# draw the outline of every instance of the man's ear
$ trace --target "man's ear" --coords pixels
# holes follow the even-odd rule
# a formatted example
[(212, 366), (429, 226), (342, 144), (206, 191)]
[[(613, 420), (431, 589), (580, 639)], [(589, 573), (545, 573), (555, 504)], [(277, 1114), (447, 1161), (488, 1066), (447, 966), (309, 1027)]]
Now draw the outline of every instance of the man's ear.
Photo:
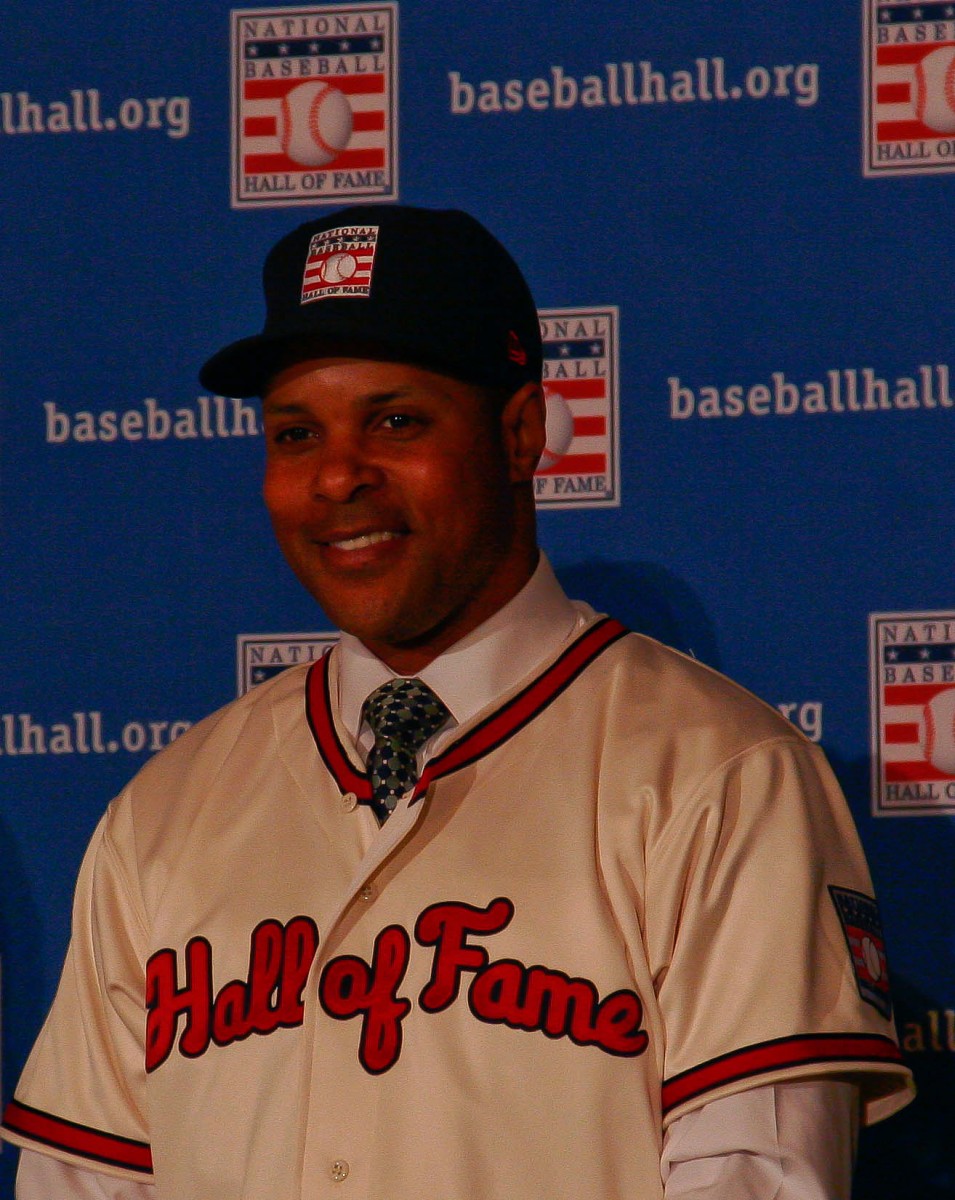
[(501, 417), (503, 437), (509, 463), (511, 482), (524, 482), (532, 478), (544, 449), (546, 437), (545, 422), (545, 402), (541, 384), (528, 381), (505, 402)]

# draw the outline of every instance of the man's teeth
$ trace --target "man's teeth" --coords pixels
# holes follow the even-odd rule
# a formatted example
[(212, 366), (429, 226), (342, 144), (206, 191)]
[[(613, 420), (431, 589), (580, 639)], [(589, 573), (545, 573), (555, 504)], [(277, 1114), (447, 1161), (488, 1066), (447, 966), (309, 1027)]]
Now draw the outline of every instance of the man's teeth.
[(388, 531), (381, 531), (358, 536), (354, 538), (329, 543), (335, 548), (347, 551), (361, 549), (398, 537), (396, 533)]

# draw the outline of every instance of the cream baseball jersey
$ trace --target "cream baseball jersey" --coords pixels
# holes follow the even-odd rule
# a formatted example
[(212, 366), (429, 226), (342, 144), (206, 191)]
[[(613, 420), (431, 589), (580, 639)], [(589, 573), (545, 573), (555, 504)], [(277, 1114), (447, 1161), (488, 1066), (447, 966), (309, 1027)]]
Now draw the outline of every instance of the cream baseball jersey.
[(79, 1164), (130, 1178), (154, 1178), (160, 1195), (190, 1200), (382, 1197), (420, 1200), (662, 1196), (660, 1150), (666, 1122), (711, 1099), (763, 1083), (832, 1073), (857, 1078), (870, 1121), (903, 1105), (911, 1082), (895, 1045), (877, 911), (851, 818), (820, 752), (779, 715), (715, 673), (597, 616), (544, 667), (461, 728), (380, 831), (366, 803), (369, 783), (336, 713), (336, 651), (311, 668), (293, 668), (201, 723), (150, 762), (109, 809), (86, 856), (77, 893), (73, 938), (57, 998), (5, 1117), (5, 1137)]

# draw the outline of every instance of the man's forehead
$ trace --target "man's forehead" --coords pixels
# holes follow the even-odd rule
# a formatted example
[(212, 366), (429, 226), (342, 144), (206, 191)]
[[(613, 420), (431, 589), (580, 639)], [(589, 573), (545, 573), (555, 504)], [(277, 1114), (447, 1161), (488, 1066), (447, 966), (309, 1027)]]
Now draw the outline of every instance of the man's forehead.
[(351, 400), (368, 405), (382, 405), (398, 399), (425, 395), (451, 403), (460, 403), (463, 396), (482, 396), (484, 391), (479, 387), (424, 368), (383, 358), (340, 356), (323, 356), (303, 359), (289, 364), (270, 379), (263, 396), (263, 410), (277, 411), (291, 405), (300, 407), (310, 400), (317, 400), (330, 391), (348, 395)]

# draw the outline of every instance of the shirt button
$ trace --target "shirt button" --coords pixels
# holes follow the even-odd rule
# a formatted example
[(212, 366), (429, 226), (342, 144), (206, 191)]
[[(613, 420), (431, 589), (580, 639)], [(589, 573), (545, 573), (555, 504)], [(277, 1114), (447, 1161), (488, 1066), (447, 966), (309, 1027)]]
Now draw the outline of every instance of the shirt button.
[(376, 889), (371, 885), (365, 885), (360, 890), (358, 894), (360, 899), (363, 901), (368, 902), (372, 901), (376, 895)]
[(343, 811), (350, 813), (356, 809), (358, 802), (357, 795), (353, 792), (345, 792), (341, 798), (341, 806)]
[(349, 1164), (344, 1160), (336, 1160), (331, 1163), (329, 1171), (330, 1177), (334, 1182), (341, 1182), (345, 1180), (349, 1173)]

